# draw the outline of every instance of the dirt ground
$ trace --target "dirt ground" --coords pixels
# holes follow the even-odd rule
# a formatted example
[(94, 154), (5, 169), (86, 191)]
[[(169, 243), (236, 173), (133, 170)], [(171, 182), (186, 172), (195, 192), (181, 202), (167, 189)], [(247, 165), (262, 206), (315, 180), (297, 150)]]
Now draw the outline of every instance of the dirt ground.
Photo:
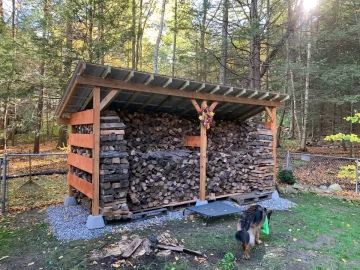
[[(194, 256), (174, 253), (167, 257), (161, 258), (151, 255), (129, 260), (132, 265), (120, 269), (166, 269), (170, 270), (193, 269), (220, 269), (218, 263), (230, 251), (236, 259), (234, 268), (228, 269), (318, 269), (360, 269), (360, 236), (356, 229), (360, 221), (360, 209), (358, 204), (310, 195), (300, 195), (289, 199), (299, 204), (289, 211), (275, 211), (270, 224), (270, 235), (261, 235), (262, 244), (252, 249), (250, 260), (244, 260), (242, 251), (234, 238), (238, 216), (234, 216), (210, 221), (207, 225), (203, 219), (197, 217), (193, 220), (187, 219), (170, 221), (164, 224), (141, 230), (130, 232), (143, 236), (155, 235), (165, 231), (182, 243), (188, 248), (201, 251), (206, 255), (205, 262), (196, 261)], [(115, 242), (123, 236), (119, 234), (106, 235), (99, 239), (64, 242), (57, 241), (48, 231), (48, 226), (44, 221), (44, 210), (34, 209), (12, 217), (6, 217), (0, 224), (0, 269), (116, 269), (110, 265), (117, 262), (119, 258), (110, 258), (98, 261), (88, 261), (89, 254), (92, 250), (102, 248)]]

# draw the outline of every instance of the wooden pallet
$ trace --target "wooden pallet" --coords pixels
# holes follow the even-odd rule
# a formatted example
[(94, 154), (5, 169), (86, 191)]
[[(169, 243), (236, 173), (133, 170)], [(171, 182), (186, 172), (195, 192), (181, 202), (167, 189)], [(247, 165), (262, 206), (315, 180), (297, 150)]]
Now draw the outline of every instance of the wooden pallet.
[(271, 199), (272, 195), (273, 192), (271, 190), (270, 192), (254, 193), (245, 194), (228, 197), (232, 200), (240, 204), (250, 204), (265, 200)]

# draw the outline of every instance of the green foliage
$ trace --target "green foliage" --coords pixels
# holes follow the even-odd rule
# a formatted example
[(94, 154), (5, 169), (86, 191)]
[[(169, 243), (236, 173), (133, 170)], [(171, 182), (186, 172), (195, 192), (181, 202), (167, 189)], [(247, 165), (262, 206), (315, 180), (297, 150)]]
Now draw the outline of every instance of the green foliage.
[(347, 178), (349, 179), (351, 184), (355, 184), (356, 182), (356, 165), (349, 165), (345, 166), (341, 166), (339, 171), (338, 173), (338, 177), (341, 178)]
[(281, 183), (285, 183), (291, 185), (295, 183), (296, 183), (296, 178), (292, 171), (290, 170), (282, 169), (284, 170), (279, 171), (278, 176), (278, 178)]
[(218, 263), (218, 267), (222, 270), (233, 270), (235, 266), (234, 261), (235, 261), (235, 257), (234, 257), (233, 253), (229, 252), (225, 254), (223, 259)]

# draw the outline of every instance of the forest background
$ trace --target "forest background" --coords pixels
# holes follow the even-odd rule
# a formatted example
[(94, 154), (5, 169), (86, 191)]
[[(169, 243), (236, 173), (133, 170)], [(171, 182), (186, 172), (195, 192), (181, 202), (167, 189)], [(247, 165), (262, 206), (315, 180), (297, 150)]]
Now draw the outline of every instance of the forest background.
[[(0, 0), (0, 144), (5, 149), (31, 142), (33, 153), (39, 153), (42, 141), (57, 140), (58, 147), (63, 147), (66, 140), (66, 126), (57, 126), (54, 112), (66, 87), (69, 78), (78, 60), (128, 68), (143, 71), (215, 83), (239, 86), (248, 89), (286, 93), (290, 96), (284, 110), (278, 110), (279, 135), (283, 139), (295, 141), (298, 149), (305, 151), (308, 145), (322, 144), (326, 135), (338, 133), (359, 133), (360, 128), (351, 122), (345, 121), (344, 117), (354, 115), (360, 100), (360, 0), (354, 0), (174, 0), (130, 0), (126, 1), (108, 0)], [(353, 155), (351, 143), (349, 155)]]

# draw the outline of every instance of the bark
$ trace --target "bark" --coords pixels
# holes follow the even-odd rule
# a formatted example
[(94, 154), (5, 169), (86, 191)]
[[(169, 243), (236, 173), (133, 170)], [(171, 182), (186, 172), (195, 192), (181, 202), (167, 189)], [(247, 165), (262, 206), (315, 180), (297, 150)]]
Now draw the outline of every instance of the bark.
[(293, 105), (293, 109), (294, 113), (293, 115), (294, 119), (294, 122), (296, 126), (298, 133), (298, 137), (300, 140), (301, 135), (299, 123), (297, 115), (297, 108), (295, 92), (294, 79), (293, 73), (291, 68), (289, 72), (290, 73), (290, 77), (291, 93)]
[(90, 3), (88, 11), (89, 20), (88, 33), (88, 46), (89, 62), (93, 62), (93, 30), (94, 24), (93, 11), (94, 13), (93, 6), (93, 1), (95, 0), (90, 0)]
[(175, 0), (174, 13), (174, 28), (173, 43), (173, 47), (172, 64), (172, 77), (175, 77), (175, 73), (176, 55), (176, 48), (177, 30), (177, 8), (178, 0)]
[(205, 42), (206, 22), (206, 18), (208, 6), (208, 0), (203, 0), (203, 10), (202, 21), (200, 29), (200, 73), (200, 77), (202, 81), (206, 81), (206, 70), (207, 64), (205, 50)]
[(97, 53), (98, 51), (98, 62), (103, 65), (104, 63), (104, 58), (103, 47), (104, 35), (103, 18), (103, 2), (104, 1), (100, 0), (98, 2), (98, 32), (97, 36), (98, 46)]
[(136, 5), (135, 0), (132, 0), (132, 21), (131, 30), (132, 34), (131, 36), (132, 46), (132, 69), (135, 69), (136, 67)]
[(303, 105), (304, 103), (303, 120), (302, 132), (301, 136), (300, 151), (306, 152), (307, 151), (306, 146), (307, 132), (308, 116), (308, 112), (309, 92), (310, 72), (311, 51), (311, 43), (312, 42), (308, 41), (307, 48), (307, 57), (306, 72), (305, 85), (304, 96), (304, 100)]
[[(36, 115), (37, 123), (35, 133), (34, 145), (33, 152), (35, 153), (39, 153), (40, 151), (40, 136), (42, 125), (44, 98), (44, 85), (40, 85), (39, 95), (38, 99)], [(49, 9), (47, 0), (44, 1), (43, 11), (44, 21), (43, 25), (42, 34), (43, 49), (45, 49), (47, 28), (48, 20)], [(40, 76), (44, 77), (45, 73), (45, 57), (43, 54), (42, 58), (43, 58), (40, 63)]]
[(135, 70), (139, 69), (138, 68), (139, 62), (141, 58), (141, 42), (143, 30), (142, 29), (142, 14), (143, 2), (144, 1), (140, 0), (139, 7), (138, 25), (137, 35), (136, 40), (136, 49), (135, 66)]
[(250, 44), (250, 76), (249, 80), (251, 83), (251, 88), (257, 90), (259, 90), (261, 86), (260, 67), (261, 62), (260, 59), (260, 42), (259, 27), (258, 4), (258, 0), (252, 0), (251, 2), (250, 13), (250, 21), (253, 34)]
[(3, 4), (3, 0), (0, 0), (0, 25), (4, 23), (4, 15)]
[(154, 62), (153, 69), (153, 73), (157, 73), (158, 61), (158, 56), (159, 50), (162, 34), (163, 29), (164, 25), (164, 19), (166, 3), (166, 0), (163, 0), (162, 3), (162, 9), (160, 23), (159, 31), (155, 47)]
[(73, 30), (72, 25), (72, 16), (70, 16), (67, 18), (66, 27), (66, 51), (64, 65), (65, 76), (66, 80), (70, 77), (71, 73), (72, 57), (71, 59), (72, 41)]
[(220, 74), (219, 78), (220, 84), (226, 85), (226, 79), (227, 59), (227, 52), (228, 42), (227, 38), (228, 30), (228, 14), (229, 0), (224, 0), (223, 5), (223, 13), (222, 32), (222, 40), (221, 57)]
[(5, 102), (4, 115), (4, 149), (6, 152), (7, 148), (7, 135), (8, 137), (7, 132), (8, 121), (8, 117), (9, 101), (10, 99), (9, 96)]
[[(270, 10), (270, 0), (267, 0), (267, 10), (266, 8), (267, 14), (267, 20), (266, 39), (267, 43), (266, 48), (266, 60), (269, 56), (270, 52), (270, 41), (269, 34), (271, 17)], [(266, 91), (269, 91), (269, 69), (267, 69), (266, 74)], [(288, 15), (290, 19), (291, 17), (291, 8), (290, 8), (289, 8), (289, 13)], [(278, 147), (280, 147), (279, 143), (279, 139), (278, 142)], [(289, 7), (290, 7), (290, 5), (289, 3)], [(288, 72), (287, 73), (288, 75)]]

